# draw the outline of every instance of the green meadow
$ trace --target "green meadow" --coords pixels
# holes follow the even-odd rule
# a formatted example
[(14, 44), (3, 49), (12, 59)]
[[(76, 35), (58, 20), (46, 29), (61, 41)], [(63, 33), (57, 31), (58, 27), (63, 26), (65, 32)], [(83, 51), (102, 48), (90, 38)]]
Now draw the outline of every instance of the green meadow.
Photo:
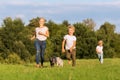
[(56, 66), (51, 68), (49, 64), (49, 62), (45, 62), (44, 67), (42, 68), (36, 68), (34, 63), (32, 64), (17, 65), (7, 64), (0, 64), (0, 80), (120, 80), (120, 59), (118, 58), (114, 59), (104, 59), (104, 64), (100, 64), (98, 60), (99, 59), (83, 59), (77, 60), (77, 63), (75, 67), (73, 67), (67, 63), (67, 60), (64, 60), (64, 67), (60, 67)]

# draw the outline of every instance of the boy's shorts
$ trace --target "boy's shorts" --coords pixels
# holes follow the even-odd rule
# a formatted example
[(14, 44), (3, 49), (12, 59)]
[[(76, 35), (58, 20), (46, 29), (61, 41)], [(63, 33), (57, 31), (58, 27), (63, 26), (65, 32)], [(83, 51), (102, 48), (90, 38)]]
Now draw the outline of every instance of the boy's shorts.
[(76, 62), (76, 49), (73, 49), (71, 53), (70, 50), (66, 50), (66, 57), (68, 60), (72, 60), (72, 65), (75, 66)]

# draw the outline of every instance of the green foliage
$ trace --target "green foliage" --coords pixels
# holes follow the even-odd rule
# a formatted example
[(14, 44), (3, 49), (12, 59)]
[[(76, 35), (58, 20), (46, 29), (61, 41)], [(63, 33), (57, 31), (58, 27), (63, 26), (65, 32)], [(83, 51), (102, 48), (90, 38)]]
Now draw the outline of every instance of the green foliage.
[(1, 32), (0, 36), (0, 40), (1, 38), (0, 44), (3, 44), (1, 45), (2, 49), (1, 47), (2, 50), (0, 50), (4, 53), (0, 55), (3, 56), (4, 59), (8, 57), (9, 54), (10, 56), (11, 52), (14, 52), (18, 54), (20, 58), (24, 60), (25, 61), (29, 60), (28, 56), (29, 58), (30, 56), (29, 52), (26, 48), (26, 47), (23, 42), (25, 38), (26, 41), (28, 37), (26, 37), (26, 33), (28, 32), (24, 33), (23, 33), (25, 29), (24, 23), (23, 23), (21, 19), (17, 18), (13, 20), (12, 19), (8, 17), (9, 18), (4, 19), (4, 24), (3, 22), (2, 28), (0, 34)]
[(120, 35), (119, 34), (115, 34), (113, 38), (110, 42), (110, 46), (114, 49), (114, 53), (113, 57), (117, 57), (120, 58), (120, 44), (119, 46), (120, 42)]
[(37, 17), (35, 18), (34, 18), (28, 22), (31, 22), (27, 25), (29, 26), (32, 27), (38, 27), (39, 25), (39, 19), (41, 18)]
[[(67, 29), (66, 24), (56, 24), (52, 21), (51, 20), (47, 22), (49, 23), (45, 24), (49, 27), (50, 34), (50, 38), (46, 41), (48, 41), (47, 44), (48, 42), (47, 46), (48, 45), (50, 44), (51, 45), (46, 47), (49, 47), (46, 49), (47, 53), (45, 54), (49, 54), (49, 58), (51, 56), (61, 56), (62, 58), (61, 49), (61, 48), (63, 37), (66, 33), (67, 35)], [(48, 48), (49, 48), (50, 51), (51, 49), (51, 52), (48, 51)]]
[(120, 45), (117, 44), (116, 46), (115, 43), (118, 42), (119, 44), (119, 40), (116, 40), (120, 38), (116, 36), (118, 36), (119, 35), (115, 33), (115, 25), (108, 23), (110, 22), (105, 22), (100, 28), (97, 32), (97, 38), (98, 40), (102, 39), (104, 42), (104, 51), (105, 57), (109, 57), (112, 58), (116, 56), (116, 57), (120, 57), (117, 55), (117, 56), (115, 55), (120, 53), (118, 52), (116, 52), (116, 49), (118, 48), (114, 48)]
[(19, 56), (15, 53), (10, 53), (12, 54), (8, 55), (7, 59), (5, 59), (5, 63), (12, 64), (21, 64), (22, 62)]
[(24, 61), (28, 61), (30, 57), (29, 51), (28, 51), (23, 43), (24, 42), (19, 41), (15, 41), (14, 44), (14, 48), (15, 46), (14, 50), (17, 54), (18, 52), (18, 54), (22, 60), (23, 59)]
[(77, 57), (80, 58), (95, 58), (96, 57), (95, 50), (96, 45), (97, 41), (95, 34), (92, 30), (91, 32), (91, 29), (90, 29), (82, 23), (78, 23), (74, 24), (74, 25), (76, 29), (75, 36), (76, 34), (77, 40)]
[[(4, 63), (4, 61), (3, 57), (0, 56), (0, 63)], [(0, 54), (2, 54), (1, 52)]]
[[(36, 51), (34, 47), (34, 41), (31, 41), (30, 39), (33, 34), (35, 34), (35, 28), (39, 26), (38, 19), (39, 21), (39, 17), (34, 18), (30, 20), (29, 24), (25, 26), (21, 19), (19, 18), (13, 19), (9, 17), (5, 18), (2, 25), (0, 28), (0, 61), (3, 62), (8, 59), (9, 55), (11, 57), (10, 55), (15, 56), (11, 53), (15, 53), (22, 61), (29, 62), (33, 62), (35, 61), (35, 57)], [(98, 40), (103, 40), (104, 44), (104, 57), (111, 58), (113, 58), (120, 57), (120, 34), (116, 33), (115, 32), (115, 25), (108, 22), (106, 22), (102, 25), (99, 27), (101, 28), (96, 31), (94, 31), (95, 23), (92, 19), (84, 19), (82, 23), (78, 22), (73, 24), (74, 25), (76, 29), (75, 31), (75, 35), (77, 38), (77, 42), (76, 46), (77, 50), (77, 58), (96, 58), (96, 51), (95, 51), (97, 44)], [(45, 60), (48, 60), (50, 56), (60, 56), (61, 58), (65, 58), (65, 54), (62, 54), (61, 51), (61, 47), (63, 38), (67, 33), (67, 27), (69, 24), (70, 23), (66, 20), (59, 24), (51, 20), (49, 20), (45, 25), (49, 28), (50, 36), (47, 40), (45, 55)], [(9, 62), (8, 60), (7, 62)]]

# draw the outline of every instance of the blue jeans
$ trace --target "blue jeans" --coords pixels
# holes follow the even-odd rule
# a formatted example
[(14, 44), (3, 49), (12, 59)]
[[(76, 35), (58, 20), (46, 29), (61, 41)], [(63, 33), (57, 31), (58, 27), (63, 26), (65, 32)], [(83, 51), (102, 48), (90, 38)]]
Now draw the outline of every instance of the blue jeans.
[(102, 65), (103, 61), (103, 53), (99, 53), (97, 54), (99, 59), (99, 60)]
[(41, 41), (37, 39), (36, 39), (34, 44), (36, 49), (36, 62), (38, 65), (40, 60), (41, 62), (41, 66), (43, 66), (44, 58), (44, 54), (46, 46), (46, 41)]

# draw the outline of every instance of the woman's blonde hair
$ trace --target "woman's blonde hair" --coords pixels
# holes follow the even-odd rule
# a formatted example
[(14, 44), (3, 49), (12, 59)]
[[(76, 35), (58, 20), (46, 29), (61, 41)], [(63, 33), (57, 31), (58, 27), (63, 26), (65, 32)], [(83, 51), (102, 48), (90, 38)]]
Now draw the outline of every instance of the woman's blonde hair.
[(46, 19), (44, 17), (40, 17), (39, 20), (43, 19), (46, 23)]

